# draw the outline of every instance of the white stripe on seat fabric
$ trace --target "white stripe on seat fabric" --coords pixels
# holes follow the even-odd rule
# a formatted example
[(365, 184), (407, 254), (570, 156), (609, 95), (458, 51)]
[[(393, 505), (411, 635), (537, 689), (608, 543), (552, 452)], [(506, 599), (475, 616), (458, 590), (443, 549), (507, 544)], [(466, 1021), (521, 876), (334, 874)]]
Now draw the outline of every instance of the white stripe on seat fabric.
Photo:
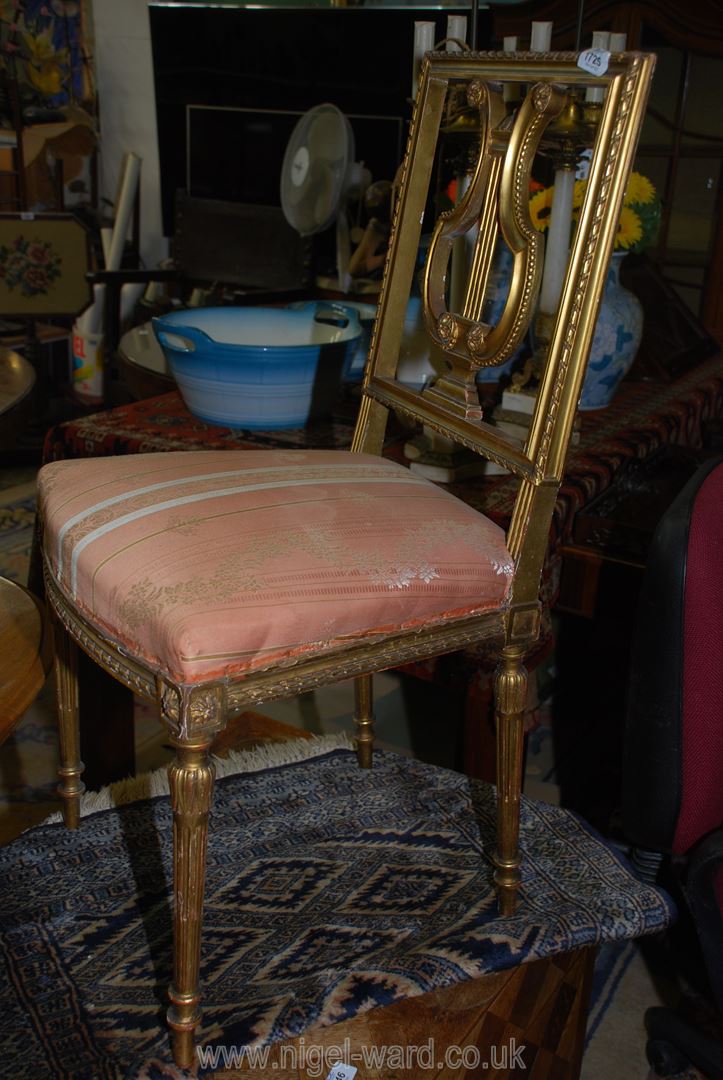
[[(177, 479), (164, 481), (127, 491), (103, 500), (75, 514), (64, 523), (58, 533), (56, 562), (60, 567), (62, 547), (65, 536), (70, 529), (89, 516), (125, 500), (164, 489), (216, 479), (221, 477), (248, 476), (263, 474), (286, 473), (292, 468), (322, 468), (326, 470), (335, 471), (353, 468), (358, 469), (359, 465), (352, 462), (346, 462), (342, 464), (324, 464), (316, 465), (306, 462), (299, 465), (268, 466), (252, 469), (225, 470), (194, 476), (187, 475)], [(365, 463), (364, 467), (376, 468), (370, 463)]]
[[(100, 526), (88, 534), (73, 547), (71, 562), (71, 590), (74, 595), (77, 587), (77, 567), (79, 556), (87, 546), (104, 535), (131, 522), (167, 509), (186, 505), (196, 502), (256, 491), (288, 487), (315, 486), (320, 483), (335, 485), (381, 483), (412, 484), (423, 487), (429, 487), (429, 480), (409, 474), (382, 477), (348, 476), (338, 478), (286, 480), (252, 485), (245, 485), (188, 495), (169, 500), (133, 511), (115, 520)], [(62, 550), (58, 556), (57, 572), (58, 580), (62, 580)]]

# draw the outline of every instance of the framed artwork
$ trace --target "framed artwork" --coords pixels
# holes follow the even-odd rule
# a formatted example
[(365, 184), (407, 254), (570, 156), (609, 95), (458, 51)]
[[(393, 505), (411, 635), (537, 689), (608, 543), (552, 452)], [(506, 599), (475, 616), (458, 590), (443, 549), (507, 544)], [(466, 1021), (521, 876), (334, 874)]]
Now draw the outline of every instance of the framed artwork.
[(45, 316), (78, 316), (93, 300), (92, 288), (87, 279), (90, 256), (89, 234), (81, 222), (70, 214), (38, 213), (0, 213), (0, 310), (4, 315), (32, 317)]
[(87, 0), (0, 0), (0, 49), (10, 76), (18, 85), (23, 105), (54, 109), (70, 104), (91, 103), (95, 95), (91, 9)]

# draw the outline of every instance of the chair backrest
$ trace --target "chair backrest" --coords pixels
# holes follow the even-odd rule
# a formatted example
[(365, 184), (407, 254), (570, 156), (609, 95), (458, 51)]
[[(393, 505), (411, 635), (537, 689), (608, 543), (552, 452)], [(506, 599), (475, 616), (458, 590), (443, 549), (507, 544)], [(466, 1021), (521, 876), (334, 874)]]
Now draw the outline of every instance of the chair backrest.
[[(508, 469), (521, 480), (507, 544), (516, 564), (508, 639), (525, 639), (536, 632), (540, 576), (553, 508), (562, 475), (597, 313), (652, 76), (654, 56), (637, 53), (613, 55), (603, 78), (594, 78), (578, 66), (578, 54), (429, 53), (424, 61), (392, 231), (378, 313), (363, 385), (363, 399), (352, 449), (380, 453), (388, 410), (397, 410)], [(530, 178), (535, 156), (546, 141), (549, 150), (564, 146), (566, 123), (580, 108), (585, 86), (605, 86), (605, 100), (590, 136), (592, 151), (586, 194), (575, 233), (527, 441), (522, 443), (484, 421), (475, 380), (480, 368), (504, 363), (514, 354), (535, 313), (543, 269), (543, 237), (532, 225), (529, 207)], [(416, 267), (421, 233), (451, 95), (463, 93), (479, 117), (479, 149), (467, 192), (453, 211), (441, 214), (432, 237), (421, 286), (425, 324), (431, 343), (443, 353), (449, 370), (424, 392), (412, 389), (395, 378), (406, 309)], [(494, 248), (500, 235), (513, 255), (513, 274), (506, 305), (495, 327), (482, 322), (482, 309)], [(449, 298), (450, 262), (455, 241), (477, 229), (466, 287), (454, 305)], [(510, 113), (504, 102), (504, 86), (522, 85), (521, 104)]]
[(723, 566), (723, 460), (716, 458), (699, 469), (672, 503), (658, 525), (651, 546), (640, 600), (631, 667), (624, 764), (623, 813), (625, 833), (637, 847), (684, 856), (706, 836), (723, 827)]

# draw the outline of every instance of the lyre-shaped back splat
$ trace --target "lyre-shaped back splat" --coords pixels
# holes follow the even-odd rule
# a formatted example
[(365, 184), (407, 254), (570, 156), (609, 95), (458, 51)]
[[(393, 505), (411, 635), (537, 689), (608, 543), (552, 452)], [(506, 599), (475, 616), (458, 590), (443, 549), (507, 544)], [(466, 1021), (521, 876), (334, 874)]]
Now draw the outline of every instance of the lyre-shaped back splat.
[[(529, 185), (534, 156), (547, 125), (561, 113), (567, 94), (546, 83), (531, 88), (510, 131), (500, 129), (505, 110), (499, 94), (480, 81), (471, 82), (468, 92), (471, 102), (481, 108), (482, 130), (478, 163), (466, 194), (454, 210), (440, 216), (431, 241), (423, 282), (424, 314), (428, 332), (444, 353), (450, 367), (425, 394), (466, 420), (482, 419), (475, 379), (480, 367), (502, 364), (515, 352), (529, 326), (540, 285), (542, 266), (542, 235), (532, 227), (529, 210)], [(499, 322), (494, 328), (479, 320), (497, 234), (496, 221), (513, 256), (513, 273), (509, 294)], [(480, 225), (461, 312), (448, 311), (445, 290), (454, 240)]]

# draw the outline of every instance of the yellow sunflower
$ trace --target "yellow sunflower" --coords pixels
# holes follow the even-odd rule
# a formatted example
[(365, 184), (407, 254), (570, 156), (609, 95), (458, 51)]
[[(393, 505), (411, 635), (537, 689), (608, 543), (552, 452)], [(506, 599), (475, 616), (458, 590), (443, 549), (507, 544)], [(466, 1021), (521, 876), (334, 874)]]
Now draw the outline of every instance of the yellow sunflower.
[(542, 232), (546, 230), (549, 226), (550, 217), (553, 199), (554, 187), (548, 187), (536, 193), (530, 201), (530, 212), (532, 223), (535, 229)]
[(633, 172), (630, 177), (626, 190), (624, 198), (624, 205), (628, 206), (636, 204), (645, 205), (652, 203), (654, 201), (656, 194), (655, 188), (649, 179), (640, 173)]
[(643, 234), (642, 222), (637, 213), (629, 207), (624, 206), (622, 210), (618, 225), (615, 241), (615, 249), (620, 248), (629, 249), (641, 239)]

